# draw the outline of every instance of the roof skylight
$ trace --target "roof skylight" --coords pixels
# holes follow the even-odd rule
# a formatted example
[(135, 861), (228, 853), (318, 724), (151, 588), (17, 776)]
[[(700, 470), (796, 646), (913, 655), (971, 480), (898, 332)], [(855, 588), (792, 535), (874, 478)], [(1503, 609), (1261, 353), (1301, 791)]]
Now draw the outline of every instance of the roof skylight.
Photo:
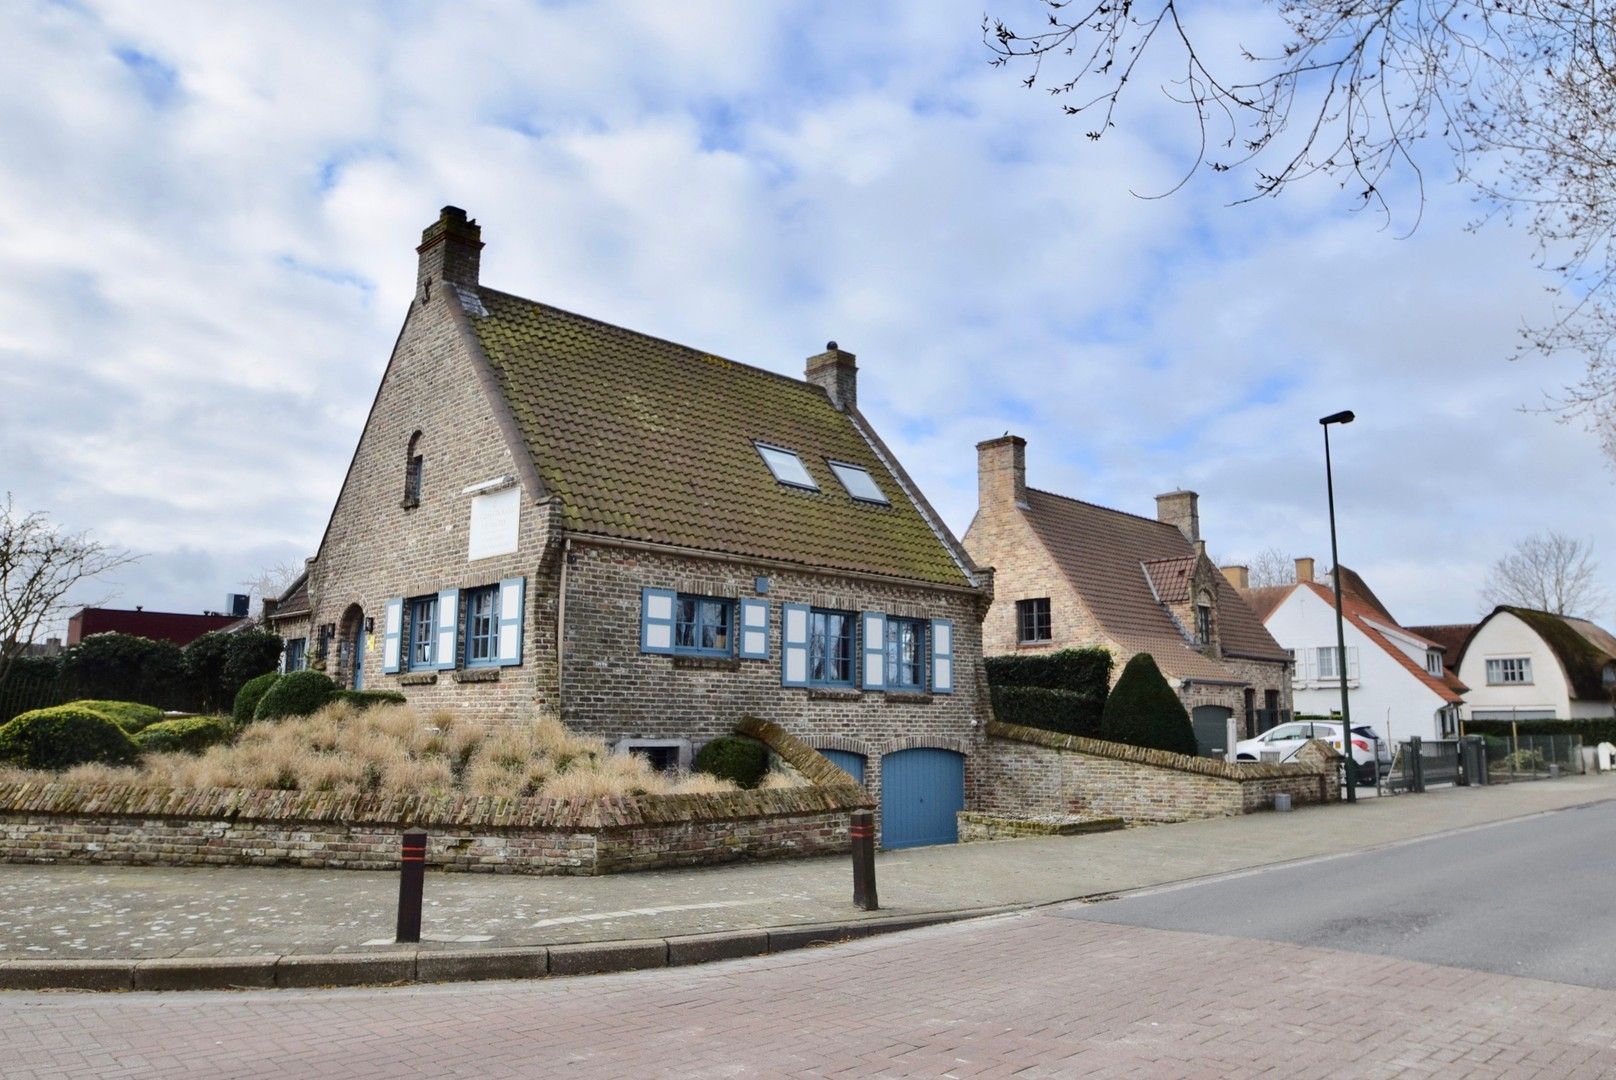
[(862, 467), (835, 462), (829, 462), (831, 469), (852, 497), (859, 500), (889, 505), (889, 500), (876, 483), (870, 473)]
[(818, 491), (818, 486), (795, 452), (759, 443), (755, 446), (776, 479), (783, 484)]

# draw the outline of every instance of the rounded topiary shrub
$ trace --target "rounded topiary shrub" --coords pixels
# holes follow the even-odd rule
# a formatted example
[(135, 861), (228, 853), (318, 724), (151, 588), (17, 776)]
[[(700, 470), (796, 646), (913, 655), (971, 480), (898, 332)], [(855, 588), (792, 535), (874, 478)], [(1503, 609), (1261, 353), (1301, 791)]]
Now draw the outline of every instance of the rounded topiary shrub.
[(694, 757), (694, 771), (733, 781), (737, 786), (748, 789), (757, 787), (768, 770), (768, 751), (764, 744), (752, 739), (735, 736), (721, 736), (706, 743)]
[(326, 705), (336, 694), (335, 684), (322, 672), (306, 670), (286, 673), (273, 683), (257, 704), (253, 718), (258, 721), (309, 715)]
[(59, 770), (86, 763), (124, 764), (136, 758), (136, 749), (128, 734), (113, 721), (102, 713), (75, 705), (64, 705), (23, 713), (0, 727), (0, 760), (25, 768)]
[(180, 752), (196, 754), (216, 744), (230, 740), (235, 734), (235, 727), (227, 718), (220, 716), (178, 718), (160, 722), (144, 729), (133, 737), (134, 744), (142, 753), (161, 752)]
[(86, 699), (69, 702), (70, 706), (87, 709), (101, 714), (114, 722), (127, 733), (132, 735), (155, 723), (162, 721), (165, 715), (162, 709), (134, 702)]
[(1152, 657), (1146, 653), (1139, 653), (1130, 659), (1107, 699), (1101, 716), (1100, 737), (1105, 740), (1192, 756), (1197, 754), (1197, 744), (1189, 715)]
[(272, 671), (249, 679), (236, 694), (233, 705), (232, 718), (239, 725), (245, 725), (254, 719), (256, 710), (261, 700), (268, 691), (281, 677), (281, 673)]

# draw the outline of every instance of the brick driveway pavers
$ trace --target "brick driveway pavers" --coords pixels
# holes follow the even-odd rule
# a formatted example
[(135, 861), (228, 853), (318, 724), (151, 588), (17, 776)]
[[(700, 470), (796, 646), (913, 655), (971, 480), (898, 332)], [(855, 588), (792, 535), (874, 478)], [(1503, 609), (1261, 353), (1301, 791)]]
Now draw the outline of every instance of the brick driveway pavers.
[(0, 1071), (10, 1080), (62, 1077), (400, 1076), (567, 1077), (949, 1076), (1594, 1077), (1616, 1073), (1616, 992), (1287, 945), (1077, 921), (1039, 912), (953, 925), (800, 953), (691, 968), (558, 980), (376, 990), (114, 995), (7, 995), (0, 998), (6, 1049)]
[[(907, 850), (881, 854), (877, 866), (883, 916), (1035, 904), (1177, 881), (1293, 859), (1367, 849), (1443, 831), (1616, 796), (1616, 776), (1604, 775), (1479, 790), (1464, 789), (1277, 814), (1200, 821), (1084, 836)], [(392, 873), (295, 869), (91, 867), (0, 865), (0, 959), (207, 956), (374, 951), (393, 936), (398, 879)], [(424, 932), (457, 949), (646, 938), (839, 921), (865, 917), (850, 904), (851, 875), (847, 860), (835, 857), (582, 879), (433, 873), (428, 878)]]

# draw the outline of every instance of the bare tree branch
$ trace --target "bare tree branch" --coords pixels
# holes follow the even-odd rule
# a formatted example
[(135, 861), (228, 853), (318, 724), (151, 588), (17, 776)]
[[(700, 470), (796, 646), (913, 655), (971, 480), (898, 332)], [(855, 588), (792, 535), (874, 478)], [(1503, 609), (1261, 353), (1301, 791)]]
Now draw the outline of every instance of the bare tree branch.
[(1592, 556), (1592, 544), (1552, 531), (1524, 538), (1493, 565), (1480, 594), (1487, 610), (1503, 605), (1524, 607), (1555, 614), (1588, 617), (1604, 607), (1608, 596), (1598, 584), (1598, 566)]

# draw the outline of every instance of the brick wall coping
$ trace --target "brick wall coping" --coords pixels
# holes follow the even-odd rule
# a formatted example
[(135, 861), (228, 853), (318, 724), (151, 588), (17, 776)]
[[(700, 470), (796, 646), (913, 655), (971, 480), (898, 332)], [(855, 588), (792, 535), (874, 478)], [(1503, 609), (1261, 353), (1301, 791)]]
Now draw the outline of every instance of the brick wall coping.
[(643, 826), (849, 811), (869, 805), (867, 796), (851, 777), (807, 745), (770, 722), (747, 717), (736, 730), (765, 742), (810, 781), (807, 787), (708, 794), (649, 795), (567, 800), (464, 795), (361, 794), (348, 796), (318, 792), (235, 789), (163, 789), (132, 785), (78, 787), (58, 782), (0, 784), (0, 814), (68, 814), (121, 817), (200, 818), (222, 820), (323, 822), (507, 829), (600, 830)]
[[(1227, 762), (1215, 759), (1188, 756), (1165, 751), (1065, 734), (990, 720), (986, 729), (990, 737), (1068, 751), (1236, 781), (1316, 775), (1329, 771), (1332, 766), (1323, 761), (1300, 763)], [(1322, 747), (1333, 758), (1334, 752), (1321, 744), (1304, 748), (1304, 752)]]

